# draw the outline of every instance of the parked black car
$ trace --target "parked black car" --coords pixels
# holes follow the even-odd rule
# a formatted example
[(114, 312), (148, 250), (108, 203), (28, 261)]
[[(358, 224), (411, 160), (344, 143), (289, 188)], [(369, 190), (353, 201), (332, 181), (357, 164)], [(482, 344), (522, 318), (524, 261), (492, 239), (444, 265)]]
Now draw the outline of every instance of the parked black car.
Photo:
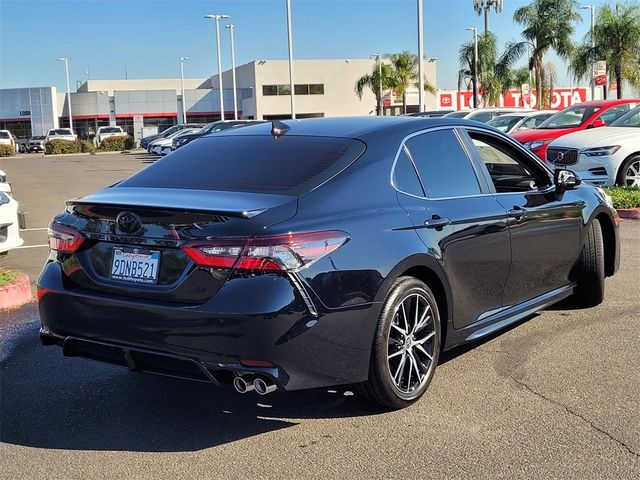
[(183, 129), (188, 128), (201, 128), (205, 126), (205, 124), (195, 123), (190, 123), (186, 124), (180, 124), (174, 125), (168, 128), (162, 132), (158, 134), (145, 137), (141, 139), (140, 144), (141, 147), (146, 149), (148, 145), (152, 142), (161, 138), (165, 138), (174, 133)]
[(227, 120), (223, 121), (218, 121), (208, 124), (198, 131), (187, 134), (180, 135), (179, 137), (173, 139), (172, 146), (172, 150), (175, 150), (191, 142), (191, 141), (204, 135), (216, 133), (232, 128), (236, 128), (255, 124), (264, 122), (259, 120)]
[(618, 217), (604, 191), (582, 183), (570, 170), (551, 171), (513, 139), (479, 123), (444, 118), (370, 117), (276, 122), (229, 130), (199, 139), (119, 183), (87, 196), (68, 201), (65, 211), (54, 218), (49, 231), (50, 255), (38, 281), (42, 343), (62, 345), (64, 354), (119, 364), (130, 369), (233, 385), (240, 391), (293, 390), (352, 383), (368, 398), (386, 407), (401, 408), (419, 399), (431, 381), (441, 351), (486, 336), (572, 294), (578, 306), (593, 306), (603, 301), (605, 277), (615, 274), (619, 264)]

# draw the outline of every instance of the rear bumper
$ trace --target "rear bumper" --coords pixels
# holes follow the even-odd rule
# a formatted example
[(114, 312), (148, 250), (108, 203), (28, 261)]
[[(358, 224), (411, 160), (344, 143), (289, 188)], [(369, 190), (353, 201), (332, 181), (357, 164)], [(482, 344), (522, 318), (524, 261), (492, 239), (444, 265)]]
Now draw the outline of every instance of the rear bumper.
[[(79, 356), (126, 366), (135, 371), (143, 371), (226, 384), (238, 372), (253, 372), (270, 377), (281, 389), (294, 390), (358, 382), (367, 379), (372, 338), (380, 306), (375, 304), (354, 308), (330, 310), (319, 308), (318, 317), (310, 313), (303, 299), (288, 278), (275, 276), (242, 278), (225, 284), (213, 299), (201, 305), (179, 305), (160, 302), (108, 296), (100, 293), (76, 290), (64, 280), (58, 262), (50, 262), (45, 267), (38, 282), (43, 343), (60, 345), (67, 356)], [(260, 368), (252, 366), (250, 361), (271, 362), (272, 366)], [(180, 374), (184, 366), (189, 374)]]

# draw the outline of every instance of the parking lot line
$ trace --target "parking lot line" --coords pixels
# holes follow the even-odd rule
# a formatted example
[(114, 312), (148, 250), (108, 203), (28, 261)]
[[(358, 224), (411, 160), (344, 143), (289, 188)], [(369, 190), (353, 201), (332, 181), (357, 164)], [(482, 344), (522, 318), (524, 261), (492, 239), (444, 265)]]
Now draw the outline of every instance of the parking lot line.
[(46, 244), (40, 244), (38, 245), (25, 245), (18, 247), (14, 248), (17, 250), (18, 249), (25, 249), (34, 248), (47, 247), (50, 245)]
[(24, 232), (25, 231), (37, 231), (46, 230), (49, 228), (47, 227), (41, 227), (37, 228), (31, 228), (21, 229), (20, 231)]

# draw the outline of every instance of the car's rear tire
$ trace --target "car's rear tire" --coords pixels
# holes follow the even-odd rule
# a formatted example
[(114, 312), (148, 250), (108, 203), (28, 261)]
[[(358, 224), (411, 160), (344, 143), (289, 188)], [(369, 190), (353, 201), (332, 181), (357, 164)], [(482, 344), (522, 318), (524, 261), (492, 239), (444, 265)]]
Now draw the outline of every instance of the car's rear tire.
[(386, 298), (378, 321), (372, 349), (368, 380), (358, 385), (358, 390), (367, 400), (385, 407), (397, 409), (407, 407), (419, 399), (429, 386), (437, 365), (440, 349), (440, 320), (437, 303), (433, 294), (426, 284), (414, 277), (400, 277), (392, 286)]
[(576, 276), (576, 286), (574, 294), (574, 300), (579, 306), (588, 307), (598, 306), (604, 300), (605, 278), (605, 270), (604, 247), (602, 231), (599, 221), (594, 220), (586, 227), (585, 240), (577, 267)]
[(622, 164), (618, 172), (616, 180), (616, 185), (625, 186), (631, 186), (640, 187), (640, 155), (634, 155), (625, 160)]

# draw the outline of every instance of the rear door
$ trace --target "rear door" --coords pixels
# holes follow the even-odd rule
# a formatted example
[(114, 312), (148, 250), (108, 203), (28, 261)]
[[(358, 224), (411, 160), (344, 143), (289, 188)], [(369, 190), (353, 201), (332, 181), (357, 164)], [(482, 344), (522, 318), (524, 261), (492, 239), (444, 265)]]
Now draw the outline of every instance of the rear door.
[(490, 132), (467, 129), (470, 147), (481, 163), (483, 170), (495, 192), (496, 199), (508, 213), (512, 261), (503, 297), (503, 306), (508, 307), (570, 284), (571, 271), (580, 253), (581, 247), (581, 209), (583, 205), (572, 191), (556, 192), (552, 185), (552, 180), (547, 170), (538, 162), (507, 140)]
[(490, 193), (484, 177), (477, 172), (460, 140), (458, 132), (451, 128), (430, 130), (407, 138), (400, 150), (395, 165), (393, 179), (400, 203), (410, 215), (417, 232), (425, 244), (425, 253), (438, 258), (448, 278), (453, 298), (452, 317), (456, 328), (461, 328), (501, 309), (501, 298), (510, 263), (510, 247), (506, 211)]

